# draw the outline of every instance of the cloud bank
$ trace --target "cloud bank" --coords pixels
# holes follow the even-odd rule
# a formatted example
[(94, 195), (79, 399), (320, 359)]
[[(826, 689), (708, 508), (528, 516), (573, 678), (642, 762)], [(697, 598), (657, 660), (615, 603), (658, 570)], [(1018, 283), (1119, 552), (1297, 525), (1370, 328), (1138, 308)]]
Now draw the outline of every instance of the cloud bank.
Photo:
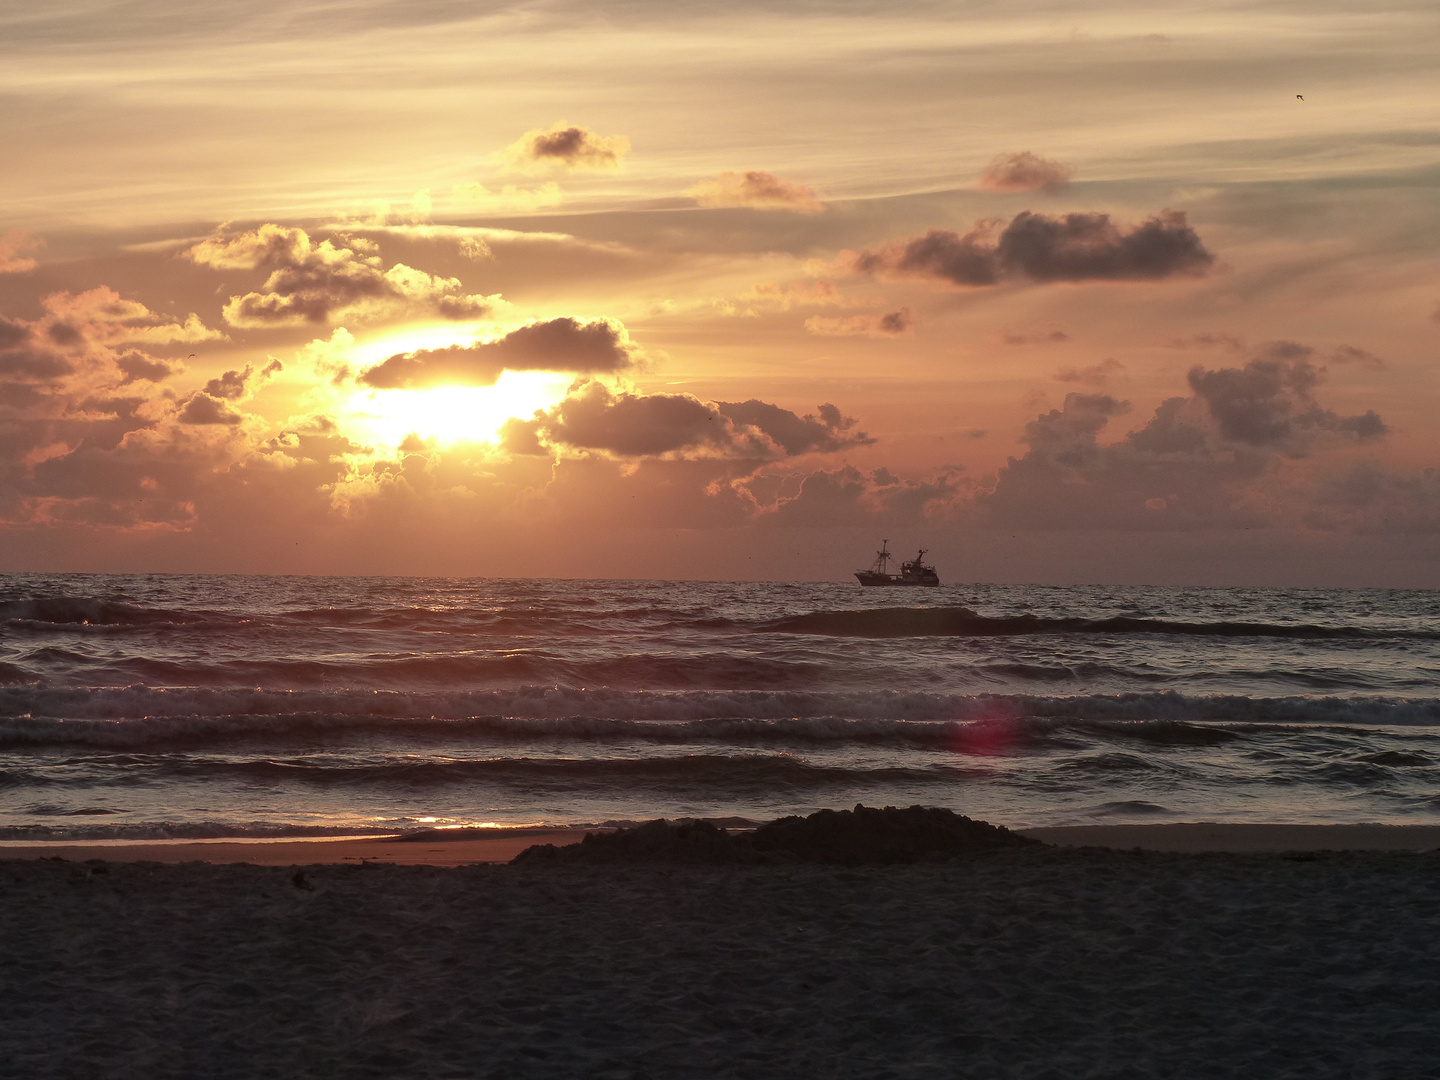
[(1291, 463), (1341, 446), (1373, 443), (1386, 435), (1387, 427), (1374, 411), (1346, 417), (1320, 405), (1313, 394), (1323, 375), (1304, 358), (1260, 356), (1239, 367), (1211, 369), (1196, 365), (1187, 375), (1191, 396), (1166, 399), (1145, 424), (1113, 443), (1101, 445), (1097, 437), (1112, 419), (1129, 411), (1129, 404), (1104, 393), (1070, 393), (1062, 406), (1030, 421), (1023, 434), (1030, 451), (1002, 467), (992, 490), (977, 497), (975, 505), (980, 520), (1005, 528), (1164, 530), (1255, 528), (1281, 523), (1293, 524), (1307, 514), (1307, 492), (1292, 476)]

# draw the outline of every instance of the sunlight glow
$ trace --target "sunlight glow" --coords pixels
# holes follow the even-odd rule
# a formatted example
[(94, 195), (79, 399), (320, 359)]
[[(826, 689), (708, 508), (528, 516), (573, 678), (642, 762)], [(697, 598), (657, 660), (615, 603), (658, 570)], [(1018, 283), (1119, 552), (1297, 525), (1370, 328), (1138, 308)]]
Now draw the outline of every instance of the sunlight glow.
[(511, 418), (526, 418), (561, 401), (574, 376), (555, 372), (506, 372), (490, 387), (449, 386), (412, 390), (359, 390), (349, 398), (342, 421), (342, 428), (370, 441), (397, 447), (409, 434), (446, 443), (496, 443), (501, 426)]

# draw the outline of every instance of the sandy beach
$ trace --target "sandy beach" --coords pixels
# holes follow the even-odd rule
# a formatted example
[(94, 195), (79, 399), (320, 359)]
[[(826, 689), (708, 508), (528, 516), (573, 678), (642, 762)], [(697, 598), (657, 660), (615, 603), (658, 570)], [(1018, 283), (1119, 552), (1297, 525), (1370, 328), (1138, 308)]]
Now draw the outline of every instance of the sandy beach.
[[(1433, 1022), (1440, 957), (1440, 854), (1393, 851), (1191, 854), (1093, 848), (1019, 848), (946, 863), (886, 867), (760, 866), (386, 865), (354, 861), (353, 840), (314, 845), (259, 845), (295, 858), (328, 846), (339, 859), (305, 866), (221, 864), (245, 845), (204, 844), (217, 861), (183, 863), (31, 859), (0, 862), (0, 967), (22, 987), (0, 1032), (0, 1075), (32, 1077), (1021, 1077), (1410, 1077), (1435, 1075), (1440, 1036)], [(410, 840), (391, 844), (427, 858), (459, 857)], [(471, 857), (507, 837), (455, 842)]]
[[(565, 845), (577, 842), (587, 830), (532, 828), (470, 831), (452, 840), (437, 832), (411, 836), (257, 841), (247, 840), (0, 844), (0, 859), (32, 859), (101, 860), (123, 862), (246, 864), (265, 866), (377, 863), (444, 867), (508, 862), (527, 847), (537, 844)], [(1213, 852), (1422, 851), (1440, 849), (1440, 826), (1191, 823), (1049, 827), (1017, 830), (1050, 845), (1195, 853)]]

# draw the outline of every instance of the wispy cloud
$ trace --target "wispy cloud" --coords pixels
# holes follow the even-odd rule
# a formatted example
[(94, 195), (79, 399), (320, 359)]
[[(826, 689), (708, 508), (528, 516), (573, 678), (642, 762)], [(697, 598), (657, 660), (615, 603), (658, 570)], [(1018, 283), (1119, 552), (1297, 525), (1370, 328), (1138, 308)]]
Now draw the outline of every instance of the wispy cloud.
[(716, 179), (704, 181), (688, 189), (687, 193), (702, 206), (719, 207), (747, 207), (764, 210), (780, 210), (806, 214), (815, 214), (823, 211), (824, 207), (812, 189), (799, 183), (789, 181), (768, 172), (752, 170), (743, 172), (723, 172)]
[(1041, 157), (1027, 151), (999, 155), (988, 164), (978, 178), (977, 186), (983, 190), (1007, 192), (1056, 192), (1067, 186), (1074, 172), (1073, 168), (1058, 161)]

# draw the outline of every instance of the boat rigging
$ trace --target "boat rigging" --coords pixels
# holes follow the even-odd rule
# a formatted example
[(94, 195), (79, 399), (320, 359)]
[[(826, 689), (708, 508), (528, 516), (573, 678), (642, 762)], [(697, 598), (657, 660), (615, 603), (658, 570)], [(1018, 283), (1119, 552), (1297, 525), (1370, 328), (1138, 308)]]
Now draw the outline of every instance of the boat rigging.
[(940, 582), (935, 568), (922, 562), (927, 549), (920, 549), (914, 560), (901, 562), (899, 573), (890, 572), (889, 565), (894, 558), (888, 551), (888, 540), (884, 540), (871, 569), (856, 571), (855, 575), (862, 586), (939, 586)]

